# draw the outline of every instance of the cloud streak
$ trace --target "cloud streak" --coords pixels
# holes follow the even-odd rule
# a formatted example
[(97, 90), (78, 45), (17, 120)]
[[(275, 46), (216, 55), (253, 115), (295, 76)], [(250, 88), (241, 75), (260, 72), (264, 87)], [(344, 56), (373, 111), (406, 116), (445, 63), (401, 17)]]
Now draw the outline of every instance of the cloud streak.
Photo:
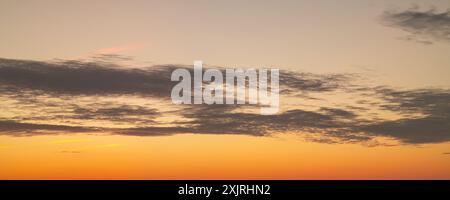
[[(341, 91), (354, 97), (364, 97), (357, 105), (348, 105), (343, 107), (327, 106), (317, 103), (315, 109), (308, 107), (288, 106), (277, 115), (261, 115), (257, 112), (250, 112), (256, 105), (170, 105), (170, 91), (175, 83), (170, 80), (171, 71), (177, 68), (185, 68), (192, 72), (191, 66), (175, 65), (163, 65), (140, 68), (130, 68), (107, 62), (65, 61), (47, 62), (0, 59), (0, 98), (7, 100), (3, 111), (10, 112), (17, 110), (24, 114), (14, 117), (0, 116), (0, 134), (14, 136), (30, 136), (46, 134), (101, 132), (123, 135), (144, 136), (158, 136), (191, 133), (198, 134), (228, 134), (260, 136), (288, 133), (298, 133), (313, 141), (328, 143), (367, 143), (382, 137), (392, 138), (402, 143), (411, 144), (433, 143), (450, 141), (450, 91), (442, 89), (399, 90), (388, 87), (369, 87), (352, 83), (357, 76), (350, 74), (315, 74), (303, 72), (280, 71), (280, 83), (283, 96), (297, 102), (308, 100), (308, 93), (319, 95), (330, 94)], [(369, 109), (374, 109), (378, 112), (391, 112), (398, 116), (397, 118), (367, 118)], [(161, 105), (146, 102), (154, 99), (167, 104)], [(108, 122), (110, 126), (98, 126), (103, 123)], [(326, 100), (327, 96), (322, 96), (320, 101)], [(125, 97), (125, 101), (118, 100)], [(102, 100), (109, 97), (108, 101)]]
[(52, 134), (69, 133), (73, 133), (92, 132), (97, 131), (97, 129), (88, 127), (74, 126), (61, 125), (45, 124), (41, 124), (27, 123), (12, 121), (0, 121), (0, 135), (23, 136), (32, 136), (42, 134)]
[(108, 64), (92, 62), (68, 61), (63, 61), (55, 63), (31, 61), (0, 59), (0, 81), (4, 91), (11, 90), (13, 92), (17, 90), (33, 90), (56, 95), (111, 95), (136, 94), (150, 96), (167, 97), (173, 84), (170, 80), (170, 75), (174, 66), (167, 66), (164, 68), (155, 67), (151, 69), (132, 69), (118, 68)]
[(433, 9), (425, 11), (421, 11), (417, 9), (409, 9), (411, 10), (399, 11), (386, 11), (382, 16), (384, 24), (390, 26), (401, 29), (411, 34), (407, 36), (404, 39), (419, 42), (425, 44), (432, 44), (433, 41), (439, 41), (450, 42), (450, 10), (442, 12), (437, 11)]

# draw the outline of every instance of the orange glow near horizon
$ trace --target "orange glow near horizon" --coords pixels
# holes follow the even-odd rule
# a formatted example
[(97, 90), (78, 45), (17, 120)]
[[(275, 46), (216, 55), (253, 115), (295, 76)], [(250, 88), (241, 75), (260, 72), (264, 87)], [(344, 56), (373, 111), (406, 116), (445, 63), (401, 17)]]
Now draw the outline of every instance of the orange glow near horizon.
[(368, 147), (357, 144), (323, 144), (303, 141), (294, 136), (259, 137), (228, 135), (185, 135), (145, 137), (124, 136), (82, 135), (70, 136), (0, 137), (1, 144), (0, 153), (1, 162), (0, 169), (0, 179), (450, 179), (450, 156), (443, 153), (448, 149), (448, 143), (417, 146), (388, 146)]

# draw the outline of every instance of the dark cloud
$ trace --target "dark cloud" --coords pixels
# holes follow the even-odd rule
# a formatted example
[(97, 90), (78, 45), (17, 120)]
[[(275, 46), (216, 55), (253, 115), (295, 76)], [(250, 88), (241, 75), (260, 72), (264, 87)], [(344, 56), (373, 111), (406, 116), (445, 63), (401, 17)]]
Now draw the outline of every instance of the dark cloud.
[(447, 119), (435, 117), (423, 117), (425, 118), (411, 119), (404, 119), (391, 121), (387, 121), (370, 125), (365, 126), (361, 128), (361, 130), (369, 133), (384, 136), (386, 136), (398, 139), (406, 143), (435, 143), (439, 142), (450, 141), (450, 121), (447, 117)]
[[(242, 134), (256, 136), (266, 136), (276, 133), (302, 133), (312, 141), (331, 143), (345, 143), (368, 142), (380, 136), (393, 138), (405, 143), (413, 144), (443, 142), (450, 141), (450, 91), (441, 89), (399, 90), (386, 87), (369, 88), (362, 86), (353, 87), (351, 82), (357, 75), (345, 74), (321, 75), (284, 71), (280, 72), (280, 85), (285, 95), (301, 99), (306, 99), (305, 93), (322, 93), (342, 90), (354, 95), (364, 95), (368, 100), (357, 101), (358, 106), (328, 107), (306, 110), (293, 108), (274, 115), (262, 115), (252, 112), (244, 112), (245, 109), (260, 108), (256, 105), (182, 105), (177, 111), (170, 111), (185, 119), (169, 124), (162, 124), (155, 122), (155, 118), (168, 113), (159, 111), (150, 105), (128, 105), (117, 102), (96, 102), (96, 97), (115, 95), (136, 95), (140, 97), (154, 97), (170, 102), (170, 92), (174, 83), (170, 81), (171, 72), (176, 68), (185, 68), (192, 72), (192, 67), (177, 65), (164, 65), (135, 69), (105, 62), (69, 61), (43, 62), (0, 59), (0, 97), (5, 97), (17, 101), (17, 109), (35, 109), (45, 115), (33, 114), (28, 116), (0, 121), (0, 134), (6, 135), (27, 136), (49, 134), (99, 131), (123, 135), (146, 136), (168, 135), (189, 133), (202, 134)], [(380, 119), (362, 119), (369, 107), (396, 113), (402, 117), (396, 120)], [(90, 121), (95, 120), (104, 120), (116, 124), (126, 123), (130, 128), (111, 128), (89, 127), (74, 123), (70, 120)], [(87, 104), (70, 103), (70, 99), (76, 96), (85, 96), (92, 97)], [(44, 124), (46, 122), (65, 118), (68, 125), (60, 125)], [(57, 102), (47, 101), (48, 97), (59, 99)]]
[(170, 90), (175, 83), (170, 80), (171, 72), (176, 66), (157, 66), (145, 69), (137, 69), (121, 68), (96, 62), (65, 61), (55, 62), (44, 62), (17, 60), (0, 59), (0, 82), (4, 91), (14, 92), (26, 90), (31, 90), (43, 92), (47, 94), (62, 95), (122, 95), (126, 94), (131, 95), (138, 95), (164, 97), (170, 97)]
[(302, 73), (298, 72), (286, 71), (280, 71), (280, 77), (279, 81), (282, 88), (280, 89), (285, 92), (326, 92), (333, 91), (339, 89), (343, 89), (349, 86), (349, 80), (354, 79), (356, 75), (352, 74), (332, 74), (322, 75), (303, 72)]
[(388, 111), (396, 111), (405, 115), (404, 119), (375, 123), (362, 127), (361, 130), (374, 134), (393, 137), (407, 143), (428, 143), (450, 141), (450, 91), (438, 89), (431, 89), (411, 90), (401, 91), (385, 88), (377, 89), (378, 94), (388, 102), (379, 106)]
[(113, 106), (113, 107), (106, 105), (99, 105), (91, 106), (78, 106), (73, 110), (73, 114), (72, 118), (86, 120), (102, 120), (128, 122), (139, 122), (147, 124), (154, 122), (153, 119), (161, 114), (156, 109), (146, 108), (141, 106), (131, 105), (127, 105)]
[(428, 89), (406, 90), (398, 90), (387, 88), (379, 87), (381, 88), (376, 89), (376, 93), (382, 98), (389, 103), (382, 105), (384, 109), (388, 110), (401, 112), (406, 114), (411, 113), (416, 113), (418, 112), (427, 115), (431, 115), (444, 118), (450, 118), (450, 91), (442, 89)]
[(430, 44), (434, 41), (441, 41), (450, 42), (450, 9), (444, 12), (440, 12), (433, 9), (426, 11), (422, 11), (415, 9), (409, 9), (411, 10), (399, 11), (386, 11), (383, 15), (383, 20), (386, 25), (399, 28), (411, 34), (411, 35), (405, 37), (405, 40), (410, 40), (419, 42), (425, 44)]
[(53, 134), (72, 133), (89, 132), (96, 131), (99, 129), (89, 127), (73, 126), (62, 125), (40, 124), (28, 123), (12, 121), (8, 121), (2, 120), (4, 121), (0, 121), (0, 135), (23, 136), (32, 136), (42, 134)]
[[(176, 83), (170, 80), (172, 71), (178, 68), (183, 68), (188, 70), (193, 74), (192, 67), (179, 65), (161, 65), (144, 68), (125, 68), (109, 62), (83, 61), (67, 61), (61, 60), (53, 62), (46, 62), (19, 60), (0, 59), (0, 92), (14, 94), (27, 92), (33, 95), (41, 94), (52, 95), (134, 95), (150, 96), (162, 98), (169, 98), (171, 89)], [(306, 73), (298, 73), (286, 71), (280, 72), (280, 83), (282, 91), (297, 92), (320, 91), (330, 91), (335, 89), (349, 77), (345, 75), (317, 75)]]
[[(191, 120), (187, 122), (179, 122), (170, 127), (151, 127), (147, 126), (131, 128), (112, 128), (108, 129), (102, 128), (93, 129), (80, 127), (45, 125), (11, 122), (0, 122), (0, 132), (17, 133), (36, 135), (51, 131), (79, 132), (96, 130), (100, 131), (111, 132), (115, 134), (141, 136), (156, 136), (188, 133), (205, 134), (240, 134), (258, 136), (266, 136), (275, 133), (292, 132), (305, 133), (315, 141), (331, 143), (344, 143), (367, 142), (378, 136), (394, 138), (404, 143), (416, 144), (425, 143), (432, 143), (450, 141), (450, 118), (445, 109), (449, 109), (449, 100), (443, 91), (439, 92), (410, 91), (396, 92), (392, 90), (388, 92), (383, 90), (385, 94), (395, 95), (385, 97), (391, 101), (379, 106), (389, 110), (395, 110), (406, 113), (408, 117), (412, 111), (422, 113), (423, 117), (409, 117), (398, 120), (385, 120), (379, 121), (361, 120), (356, 113), (346, 110), (334, 108), (322, 108), (317, 111), (308, 111), (297, 109), (291, 110), (275, 115), (263, 115), (251, 113), (242, 113), (237, 110), (243, 106), (229, 105), (197, 105), (188, 106), (180, 111), (184, 117)], [(107, 110), (101, 111), (86, 111), (97, 115), (101, 113), (105, 114), (118, 113), (129, 109)], [(135, 111), (139, 114), (147, 114), (148, 111)], [(149, 114), (154, 114), (151, 110)]]
[(376, 105), (382, 109), (393, 111), (404, 114), (404, 118), (397, 120), (365, 120), (358, 118), (358, 114), (348, 110), (333, 108), (322, 108), (317, 111), (306, 111), (297, 109), (291, 110), (275, 115), (263, 115), (247, 113), (238, 113), (232, 105), (198, 106), (185, 110), (184, 117), (195, 119), (191, 123), (197, 132), (240, 134), (244, 133), (258, 136), (270, 134), (276, 132), (298, 132), (319, 133), (321, 140), (352, 142), (360, 142), (367, 141), (377, 136), (383, 136), (397, 139), (402, 142), (415, 144), (424, 143), (432, 143), (450, 141), (450, 91), (437, 89), (425, 89), (404, 91), (385, 88), (378, 88), (375, 95), (380, 95), (385, 101)]
[(341, 109), (333, 108), (320, 108), (322, 109), (319, 109), (327, 114), (332, 115), (337, 117), (341, 117), (352, 118), (356, 116), (357, 115), (353, 112)]
[(190, 122), (192, 131), (199, 133), (236, 134), (244, 134), (256, 136), (266, 136), (275, 133), (284, 133), (288, 132), (295, 133), (306, 133), (315, 140), (321, 140), (321, 142), (360, 142), (370, 140), (374, 136), (366, 135), (362, 135), (354, 131), (354, 123), (347, 122), (342, 118), (349, 119), (354, 119), (355, 115), (350, 112), (339, 109), (321, 109), (321, 111), (316, 112), (297, 109), (290, 110), (276, 115), (263, 115), (251, 113), (242, 113), (236, 112), (237, 108), (231, 105), (214, 105), (212, 106), (201, 105), (184, 110), (184, 116), (195, 120)]
[(124, 135), (135, 136), (168, 136), (177, 134), (194, 133), (198, 133), (191, 127), (182, 127), (177, 126), (173, 127), (145, 127), (127, 128), (115, 129), (109, 130), (114, 134)]

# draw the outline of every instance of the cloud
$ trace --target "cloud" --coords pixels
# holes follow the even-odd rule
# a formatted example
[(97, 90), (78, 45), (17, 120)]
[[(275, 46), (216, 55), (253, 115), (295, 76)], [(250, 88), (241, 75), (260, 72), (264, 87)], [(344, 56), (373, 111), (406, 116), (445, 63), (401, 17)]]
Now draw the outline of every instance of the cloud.
[[(101, 132), (123, 135), (144, 136), (160, 136), (189, 133), (200, 134), (235, 134), (257, 136), (268, 136), (279, 133), (298, 133), (313, 141), (328, 143), (369, 143), (380, 137), (392, 138), (406, 144), (436, 143), (450, 141), (450, 91), (443, 89), (423, 89), (401, 90), (388, 87), (369, 87), (352, 83), (359, 76), (352, 74), (315, 74), (303, 72), (280, 71), (280, 83), (283, 97), (290, 98), (296, 102), (315, 100), (319, 102), (315, 107), (308, 106), (304, 107), (289, 106), (276, 115), (261, 115), (257, 112), (250, 112), (259, 105), (181, 105), (177, 106), (170, 104), (170, 91), (175, 83), (170, 80), (171, 72), (176, 68), (186, 68), (192, 73), (192, 67), (183, 65), (164, 65), (136, 68), (130, 68), (107, 62), (83, 61), (67, 61), (47, 62), (0, 59), (0, 98), (7, 99), (3, 112), (19, 112), (26, 113), (16, 117), (0, 117), (0, 134), (14, 136), (30, 136), (46, 134)], [(335, 92), (342, 92), (354, 98), (363, 98), (352, 104), (341, 106), (323, 104), (328, 96), (308, 97), (309, 93), (321, 95), (328, 94), (335, 95)], [(397, 116), (396, 118), (367, 118), (374, 109), (378, 112), (389, 112)], [(170, 111), (163, 111), (164, 106), (149, 103), (147, 99), (157, 99), (162, 102), (168, 102), (165, 106)], [(159, 118), (172, 118), (177, 120), (169, 122), (160, 121)], [(135, 97), (139, 97), (138, 101), (130, 101)], [(106, 101), (101, 98), (111, 97)], [(107, 126), (98, 126), (111, 123)]]
[(450, 107), (449, 103), (450, 95), (450, 91), (443, 89), (426, 89), (404, 90), (398, 90), (387, 88), (379, 87), (381, 88), (376, 89), (376, 93), (382, 97), (388, 104), (382, 105), (384, 109), (397, 111), (405, 113), (405, 114), (419, 112), (427, 115), (440, 116), (438, 117), (449, 118), (450, 116)]
[(391, 89), (381, 88), (376, 92), (383, 97), (387, 102), (386, 104), (382, 104), (381, 107), (386, 110), (399, 112), (408, 117), (399, 120), (385, 121), (371, 124), (360, 128), (362, 131), (397, 138), (406, 143), (432, 143), (446, 141), (450, 141), (450, 91), (439, 89), (426, 89), (399, 91)]
[(266, 135), (276, 132), (297, 132), (318, 133), (322, 140), (345, 142), (361, 142), (368, 141), (378, 136), (382, 136), (396, 139), (404, 143), (414, 144), (443, 142), (450, 141), (450, 91), (444, 90), (427, 90), (423, 89), (419, 90), (399, 91), (390, 89), (377, 91), (378, 95), (382, 95), (386, 98), (387, 102), (378, 104), (381, 108), (390, 111), (395, 111), (405, 115), (406, 117), (396, 120), (366, 120), (358, 118), (358, 114), (347, 110), (332, 108), (322, 108), (317, 111), (308, 111), (296, 109), (286, 111), (277, 115), (269, 116), (245, 113), (238, 113), (234, 112), (225, 106), (218, 106), (214, 107), (208, 106), (194, 108), (185, 114), (186, 117), (195, 118), (193, 122), (197, 131), (204, 132), (240, 134), (244, 133), (256, 135)]
[(450, 42), (450, 10), (442, 12), (436, 11), (435, 9), (431, 9), (426, 11), (421, 11), (417, 9), (409, 9), (411, 10), (399, 11), (385, 11), (382, 17), (385, 24), (386, 25), (402, 29), (410, 34), (403, 39), (410, 41), (416, 41), (425, 44), (430, 44), (434, 41), (439, 41)]
[[(53, 62), (47, 62), (20, 60), (0, 59), (0, 92), (5, 93), (16, 93), (16, 91), (30, 90), (58, 96), (59, 95), (136, 95), (149, 96), (161, 98), (169, 98), (171, 89), (176, 83), (170, 80), (171, 74), (174, 69), (180, 68), (184, 68), (188, 70), (193, 74), (192, 67), (184, 65), (161, 65), (143, 68), (125, 68), (106, 62), (90, 62), (73, 60)], [(285, 71), (280, 74), (280, 84), (284, 87), (286, 91), (294, 92), (323, 91), (330, 91), (337, 88), (348, 77), (345, 75), (330, 75), (324, 76), (305, 73), (297, 73)]]
[(279, 81), (281, 86), (284, 86), (281, 91), (288, 92), (326, 92), (333, 91), (338, 89), (342, 89), (346, 86), (348, 86), (348, 81), (354, 79), (356, 75), (352, 74), (326, 74), (326, 75), (301, 72), (286, 71), (282, 70), (280, 73), (280, 77)]
[(169, 97), (170, 89), (173, 84), (170, 80), (171, 69), (174, 67), (168, 66), (161, 68), (156, 67), (149, 69), (129, 69), (105, 66), (100, 63), (73, 61), (65, 61), (56, 63), (18, 60), (14, 60), (0, 59), (0, 83), (2, 84), (3, 90), (13, 92), (19, 90), (33, 90), (56, 95), (96, 95), (129, 94), (136, 94), (148, 96)]
[(72, 133), (91, 132), (98, 131), (98, 129), (89, 127), (73, 126), (62, 125), (44, 124), (25, 123), (21, 122), (11, 121), (0, 121), (0, 135), (23, 136), (32, 136), (42, 134), (49, 134), (68, 133)]
[(136, 123), (138, 122), (147, 124), (154, 123), (153, 119), (161, 114), (156, 109), (148, 108), (142, 106), (132, 105), (121, 105), (117, 106), (113, 105), (111, 108), (111, 105), (100, 105), (96, 104), (95, 106), (78, 106), (73, 110), (73, 114), (72, 118), (86, 120), (102, 120), (124, 122), (131, 122)]

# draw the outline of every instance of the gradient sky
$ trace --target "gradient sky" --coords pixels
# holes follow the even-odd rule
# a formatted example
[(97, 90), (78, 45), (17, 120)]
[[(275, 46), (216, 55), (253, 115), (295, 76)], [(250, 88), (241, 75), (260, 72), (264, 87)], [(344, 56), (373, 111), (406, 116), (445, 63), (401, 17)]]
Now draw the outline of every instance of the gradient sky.
[[(337, 1), (55, 1), (44, 0), (38, 1), (0, 0), (0, 167), (0, 179), (450, 179), (450, 40), (450, 1), (387, 1), (351, 0)], [(173, 106), (170, 101), (170, 72), (175, 68), (190, 68), (194, 60), (203, 60), (207, 67), (272, 67), (282, 69), (280, 84), (283, 90), (281, 97), (281, 113), (273, 116), (258, 116), (253, 107), (191, 106)]]

